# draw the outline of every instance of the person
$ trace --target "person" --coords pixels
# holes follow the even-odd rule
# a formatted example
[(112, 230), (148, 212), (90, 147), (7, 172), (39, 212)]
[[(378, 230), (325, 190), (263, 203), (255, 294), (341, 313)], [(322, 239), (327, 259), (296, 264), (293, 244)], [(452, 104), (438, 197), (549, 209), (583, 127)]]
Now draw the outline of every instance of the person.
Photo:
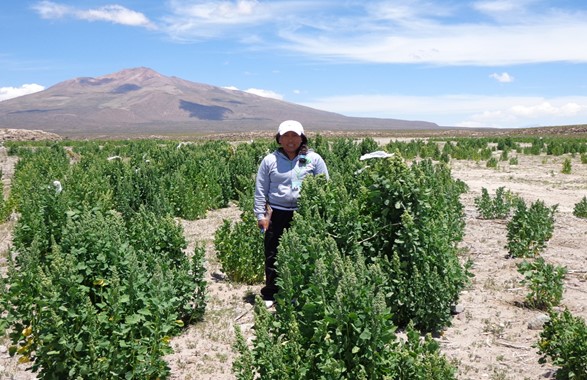
[(289, 228), (294, 213), (297, 209), (297, 204), (303, 179), (309, 174), (316, 175), (323, 174), (328, 178), (329, 174), (327, 167), (323, 159), (319, 154), (308, 148), (308, 141), (304, 133), (304, 128), (300, 122), (293, 120), (286, 120), (279, 125), (275, 138), (279, 148), (264, 157), (258, 168), (254, 198), (254, 210), (257, 220), (258, 226), (264, 234), (265, 270), (265, 285), (261, 290), (262, 297), (267, 307), (271, 307), (275, 300), (275, 294), (279, 291), (276, 284), (277, 272), (275, 266), (279, 241), (285, 229)]

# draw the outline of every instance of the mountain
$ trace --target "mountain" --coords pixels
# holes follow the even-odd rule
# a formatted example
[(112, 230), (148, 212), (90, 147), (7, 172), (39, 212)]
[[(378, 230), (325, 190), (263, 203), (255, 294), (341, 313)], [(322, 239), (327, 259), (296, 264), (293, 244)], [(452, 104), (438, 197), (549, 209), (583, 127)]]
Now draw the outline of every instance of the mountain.
[(164, 76), (148, 68), (140, 67), (98, 77), (82, 77), (61, 82), (42, 91), (0, 102), (0, 128), (25, 129), (39, 130), (74, 137), (84, 136), (89, 137), (143, 135), (173, 135), (221, 133), (235, 133), (261, 131), (275, 131), (279, 123), (286, 119), (298, 119), (310, 131), (407, 130), (439, 129), (438, 125), (431, 122), (349, 117), (287, 102), (214, 86), (192, 82), (175, 77)]

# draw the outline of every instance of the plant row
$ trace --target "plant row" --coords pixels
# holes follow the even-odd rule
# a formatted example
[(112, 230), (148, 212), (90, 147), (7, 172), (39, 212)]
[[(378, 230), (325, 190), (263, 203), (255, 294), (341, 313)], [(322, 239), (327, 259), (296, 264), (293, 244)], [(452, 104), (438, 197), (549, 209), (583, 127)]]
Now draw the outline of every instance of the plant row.
[(14, 143), (10, 152), (19, 156), (9, 195), (3, 206), (5, 215), (12, 213), (17, 216), (7, 274), (0, 278), (0, 328), (8, 332), (11, 342), (9, 352), (44, 379), (95, 378), (155, 379), (167, 377), (169, 370), (162, 356), (171, 351), (169, 342), (186, 324), (200, 320), (206, 306), (203, 256), (204, 248), (197, 245), (193, 252), (184, 252), (187, 245), (181, 227), (173, 216), (199, 218), (207, 209), (225, 206), (230, 199), (239, 197), (234, 188), (241, 182), (248, 184), (256, 159), (243, 162), (236, 158), (237, 151), (258, 156), (254, 149), (263, 149), (250, 145), (236, 149), (226, 143), (190, 144), (141, 141), (123, 142), (60, 144), (29, 146)]
[[(290, 228), (284, 235), (279, 246), (277, 312), (271, 315), (262, 307), (256, 307), (255, 339), (250, 348), (238, 331), (240, 357), (233, 366), (239, 379), (355, 378), (422, 379), (453, 379), (455, 370), (439, 352), (438, 345), (429, 335), (450, 325), (451, 309), (468, 280), (468, 271), (459, 260), (457, 246), (463, 236), (464, 215), (459, 196), (466, 191), (466, 184), (452, 179), (448, 166), (427, 159), (408, 165), (398, 150), (391, 158), (360, 161), (360, 155), (378, 149), (374, 141), (367, 139), (359, 142), (336, 140), (325, 146), (318, 141), (317, 148), (328, 163), (331, 177), (328, 182), (323, 176), (305, 179), (298, 211)], [(262, 279), (262, 268), (250, 264), (256, 261), (262, 263), (262, 242), (250, 211), (243, 210), (242, 221), (232, 224), (228, 222), (217, 232), (215, 242), (223, 268), (232, 279)], [(397, 329), (407, 340), (398, 339)]]
[[(540, 256), (552, 236), (554, 229), (554, 217), (557, 206), (548, 207), (540, 200), (534, 202), (528, 207), (522, 199), (501, 187), (496, 190), (494, 198), (490, 196), (487, 189), (483, 188), (481, 196), (476, 198), (475, 202), (479, 216), (485, 219), (506, 219), (513, 212), (507, 224), (507, 248), (510, 257), (525, 259), (517, 264), (518, 272), (523, 275), (522, 285), (528, 286), (529, 291), (523, 303), (526, 307), (543, 310), (549, 312), (549, 319), (540, 335), (540, 339), (535, 345), (541, 355), (539, 362), (546, 363), (550, 358), (552, 363), (560, 368), (557, 372), (557, 379), (587, 379), (587, 325), (582, 318), (573, 316), (567, 308), (561, 311), (554, 308), (559, 306), (562, 300), (564, 291), (564, 280), (567, 273), (566, 267), (549, 264)], [(574, 216), (582, 217), (580, 210), (587, 201), (585, 198), (575, 205)]]

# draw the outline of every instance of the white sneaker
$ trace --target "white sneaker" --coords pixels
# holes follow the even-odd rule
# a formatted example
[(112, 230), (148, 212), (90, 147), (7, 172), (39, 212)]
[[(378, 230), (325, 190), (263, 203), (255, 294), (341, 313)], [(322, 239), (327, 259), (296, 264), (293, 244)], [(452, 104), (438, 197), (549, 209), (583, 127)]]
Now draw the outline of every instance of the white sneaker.
[(264, 301), (266, 308), (271, 308), (275, 303), (275, 301), (271, 300), (264, 300)]

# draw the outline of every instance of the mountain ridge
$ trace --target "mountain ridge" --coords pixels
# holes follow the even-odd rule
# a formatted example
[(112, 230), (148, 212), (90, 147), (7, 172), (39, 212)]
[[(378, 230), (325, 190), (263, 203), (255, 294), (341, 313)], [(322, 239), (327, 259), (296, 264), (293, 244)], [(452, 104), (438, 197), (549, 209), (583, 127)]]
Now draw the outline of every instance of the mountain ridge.
[(41, 130), (64, 136), (139, 135), (158, 134), (162, 135), (223, 133), (275, 131), (278, 124), (285, 119), (297, 119), (311, 131), (413, 130), (440, 129), (438, 125), (432, 122), (389, 119), (351, 117), (240, 91), (189, 81), (173, 76), (165, 76), (147, 67), (125, 69), (98, 77), (80, 77), (63, 81), (39, 92), (0, 102), (0, 128)]

